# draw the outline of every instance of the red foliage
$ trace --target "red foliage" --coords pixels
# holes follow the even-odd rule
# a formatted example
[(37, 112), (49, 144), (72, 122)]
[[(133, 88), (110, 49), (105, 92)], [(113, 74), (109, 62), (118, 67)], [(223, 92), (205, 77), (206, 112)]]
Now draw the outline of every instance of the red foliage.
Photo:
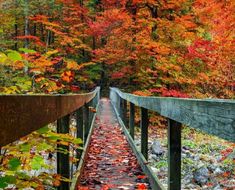
[(45, 43), (41, 42), (40, 38), (36, 36), (30, 35), (26, 35), (22, 36), (17, 36), (16, 38), (20, 40), (29, 40), (34, 41), (34, 43), (40, 46), (45, 46)]
[(171, 89), (169, 90), (165, 88), (161, 88), (157, 89), (150, 89), (149, 91), (152, 93), (156, 93), (161, 95), (162, 96), (167, 97), (171, 97), (186, 98), (190, 98), (190, 96), (188, 94), (181, 92), (180, 91)]
[(199, 58), (204, 61), (208, 61), (216, 58), (216, 51), (215, 53), (216, 48), (212, 41), (208, 41), (210, 40), (196, 39), (193, 44), (188, 47), (188, 52), (187, 56), (194, 59), (195, 58)]
[(112, 74), (111, 77), (113, 79), (119, 79), (123, 78), (125, 74), (121, 72), (116, 72)]

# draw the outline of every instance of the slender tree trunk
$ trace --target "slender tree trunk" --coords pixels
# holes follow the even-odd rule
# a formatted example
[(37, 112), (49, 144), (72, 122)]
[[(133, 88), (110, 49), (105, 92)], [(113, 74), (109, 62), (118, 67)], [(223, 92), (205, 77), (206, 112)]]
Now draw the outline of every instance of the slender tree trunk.
[[(28, 19), (29, 15), (29, 0), (24, 0), (24, 8), (25, 24), (25, 29), (24, 27), (25, 31), (24, 29), (25, 36), (29, 36), (30, 35), (29, 26), (29, 17)], [(29, 48), (29, 39), (26, 38), (25, 40), (25, 44), (24, 46), (25, 48)], [(27, 63), (27, 61), (24, 67), (24, 73), (27, 74), (28, 74), (28, 70), (29, 70)]]
[(51, 31), (48, 30), (47, 33), (46, 46), (46, 53), (48, 50), (48, 46), (50, 45)]
[[(26, 36), (30, 35), (29, 28), (29, 18), (28, 20), (29, 12), (29, 3), (28, 5), (29, 1), (30, 0), (24, 0), (24, 9), (25, 23), (25, 33), (24, 31), (25, 35)], [(24, 47), (27, 48), (29, 48), (29, 40), (27, 39), (25, 39), (25, 43)]]
[(41, 39), (44, 43), (45, 42), (44, 33), (44, 27), (42, 23), (40, 25), (40, 31)]
[[(15, 40), (17, 41), (15, 42), (14, 48), (16, 50), (18, 49), (18, 40), (17, 40), (17, 36), (18, 36), (18, 24), (17, 23), (15, 23), (14, 28), (15, 29), (15, 37), (16, 39)], [(17, 21), (16, 21), (17, 22)]]
[[(18, 34), (18, 22), (17, 11), (15, 14), (15, 25), (14, 23), (15, 36), (16, 40), (15, 38), (16, 41), (14, 47), (15, 50), (19, 49), (18, 48), (18, 42), (17, 38)], [(18, 2), (19, 1), (15, 0), (14, 4), (15, 2), (15, 10), (18, 6)]]

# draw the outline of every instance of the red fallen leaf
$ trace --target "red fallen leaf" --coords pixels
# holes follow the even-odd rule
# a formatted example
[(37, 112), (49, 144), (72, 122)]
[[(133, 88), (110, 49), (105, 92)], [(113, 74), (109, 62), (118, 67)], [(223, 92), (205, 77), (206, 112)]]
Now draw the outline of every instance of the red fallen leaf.
[(57, 87), (61, 87), (62, 85), (62, 83), (58, 81), (56, 83)]
[(101, 187), (101, 190), (108, 190), (113, 186), (111, 185), (105, 185)]
[(87, 187), (78, 186), (77, 190), (89, 190), (89, 188)]
[(208, 188), (209, 187), (212, 187), (214, 184), (211, 182), (207, 183)]
[(78, 86), (72, 85), (71, 84), (70, 89), (72, 92), (76, 92), (80, 90), (80, 88)]
[(222, 175), (225, 177), (229, 177), (231, 173), (228, 171), (226, 173), (225, 171)]
[(144, 183), (141, 183), (137, 184), (137, 189), (140, 190), (146, 190), (147, 188), (147, 187)]
[(144, 175), (138, 175), (137, 178), (140, 179), (145, 179), (147, 177)]

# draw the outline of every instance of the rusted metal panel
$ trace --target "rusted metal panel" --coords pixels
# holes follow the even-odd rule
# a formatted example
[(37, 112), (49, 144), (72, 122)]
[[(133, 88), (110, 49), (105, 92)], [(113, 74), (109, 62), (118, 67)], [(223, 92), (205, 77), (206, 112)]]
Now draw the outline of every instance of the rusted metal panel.
[(76, 110), (91, 100), (95, 97), (96, 93), (99, 93), (99, 87), (92, 92), (84, 94), (58, 95), (1, 95), (0, 98), (0, 146), (6, 145), (48, 124), (55, 121), (60, 118)]

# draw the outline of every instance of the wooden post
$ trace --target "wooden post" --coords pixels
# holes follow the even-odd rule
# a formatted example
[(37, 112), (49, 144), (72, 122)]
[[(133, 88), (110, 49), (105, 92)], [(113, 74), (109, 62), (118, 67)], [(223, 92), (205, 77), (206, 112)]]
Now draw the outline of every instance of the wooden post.
[(130, 111), (129, 126), (129, 131), (132, 138), (134, 141), (134, 130), (135, 130), (134, 126), (135, 122), (134, 124), (135, 120), (135, 105), (134, 104), (130, 102)]
[[(70, 169), (69, 164), (70, 166), (69, 159), (69, 154), (65, 154), (57, 152), (57, 173), (66, 178), (69, 178), (70, 180)], [(57, 120), (57, 131), (58, 133), (62, 133), (64, 134), (69, 133), (69, 115), (67, 115)], [(60, 190), (69, 190), (69, 183), (67, 182), (62, 182), (60, 186), (57, 188)], [(64, 145), (59, 145), (56, 147), (64, 149), (68, 151), (69, 151), (69, 147)]]
[(168, 190), (180, 190), (181, 188), (181, 126), (182, 124), (173, 120), (169, 119), (168, 120)]
[(127, 102), (124, 98), (123, 100), (123, 101), (122, 110), (123, 108), (122, 115), (122, 119), (125, 126), (127, 125)]
[(92, 124), (93, 112), (91, 110), (92, 106), (93, 108), (93, 103), (94, 99), (93, 99), (88, 103), (89, 109), (89, 129), (90, 131), (91, 122)]
[(84, 126), (85, 128), (84, 133), (85, 131), (84, 138), (84, 145), (86, 141), (89, 133), (89, 105), (86, 103), (84, 107)]
[(120, 117), (122, 120), (122, 112), (123, 110), (122, 109), (123, 101), (121, 97), (119, 97), (119, 99), (118, 112)]
[(141, 131), (141, 152), (145, 158), (147, 161), (148, 159), (148, 122), (149, 124), (148, 117), (148, 110), (146, 108), (142, 108), (141, 106), (141, 119), (140, 123)]
[(77, 138), (79, 138), (83, 140), (84, 133), (83, 122), (83, 107), (80, 107), (76, 112), (77, 129)]
[[(80, 138), (83, 142), (84, 138), (84, 133), (83, 118), (83, 107), (80, 107), (76, 112), (76, 120), (77, 134), (77, 138)], [(81, 158), (80, 157), (82, 153), (82, 151), (83, 150), (79, 149), (77, 154), (77, 158)], [(83, 143), (82, 147), (84, 145), (84, 141)]]

